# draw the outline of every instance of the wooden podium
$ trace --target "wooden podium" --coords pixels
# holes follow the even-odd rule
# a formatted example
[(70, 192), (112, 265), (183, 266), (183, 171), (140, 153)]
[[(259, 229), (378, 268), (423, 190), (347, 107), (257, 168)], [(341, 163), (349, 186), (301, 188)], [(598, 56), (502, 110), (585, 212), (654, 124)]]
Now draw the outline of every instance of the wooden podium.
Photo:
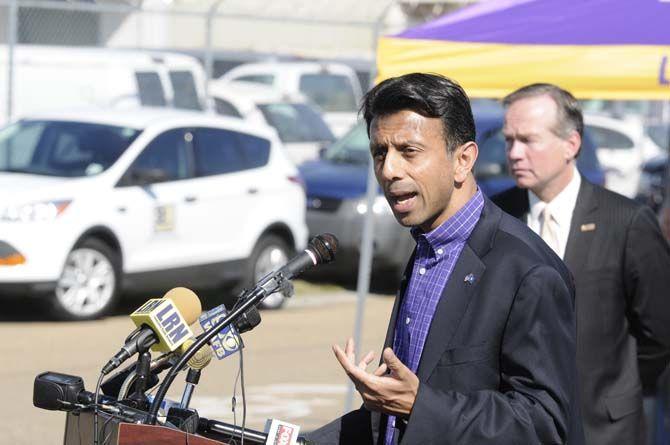
[[(128, 423), (122, 422), (104, 412), (98, 412), (99, 445), (106, 445), (229, 445), (226, 443), (195, 434), (188, 434), (180, 430), (161, 426)], [(77, 415), (71, 413), (67, 413), (65, 430), (64, 445), (86, 445), (93, 444), (93, 414), (89, 411)]]

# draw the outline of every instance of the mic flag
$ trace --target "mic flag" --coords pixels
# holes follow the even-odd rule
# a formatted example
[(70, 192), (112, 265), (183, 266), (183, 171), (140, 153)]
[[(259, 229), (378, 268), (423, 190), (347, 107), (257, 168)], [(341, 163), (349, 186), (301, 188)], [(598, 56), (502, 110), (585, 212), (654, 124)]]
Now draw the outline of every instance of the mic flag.
[(138, 328), (145, 326), (150, 327), (154, 332), (160, 341), (152, 346), (152, 350), (160, 352), (170, 352), (175, 350), (188, 339), (194, 336), (187, 321), (173, 300), (167, 294), (165, 298), (155, 299), (150, 299), (144, 304), (130, 315), (131, 319)]
[(266, 430), (268, 434), (265, 445), (295, 445), (297, 444), (300, 427), (290, 423), (276, 419), (268, 419), (266, 423)]
[[(227, 357), (239, 351), (243, 346), (242, 340), (237, 331), (232, 324), (223, 329), (215, 336), (210, 340), (210, 344), (215, 356), (218, 360), (222, 360)], [(222, 305), (202, 313), (199, 318), (199, 322), (203, 330), (207, 332), (221, 320), (226, 317), (228, 313), (224, 305)]]

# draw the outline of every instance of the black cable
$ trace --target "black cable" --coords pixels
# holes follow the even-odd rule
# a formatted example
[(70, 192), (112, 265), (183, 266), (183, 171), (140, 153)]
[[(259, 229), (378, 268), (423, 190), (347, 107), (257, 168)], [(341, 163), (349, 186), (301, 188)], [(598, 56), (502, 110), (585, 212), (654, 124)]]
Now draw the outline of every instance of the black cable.
[(103, 425), (102, 430), (103, 436), (103, 440), (102, 445), (106, 444), (110, 438), (113, 432), (113, 430), (111, 431), (106, 435), (105, 436), (105, 432), (109, 424), (114, 418), (114, 416), (110, 415), (106, 420)]
[(240, 378), (242, 398), (243, 413), (242, 420), (242, 428), (241, 445), (244, 445), (245, 432), (246, 424), (246, 399), (244, 377), (244, 371), (243, 352), (243, 348), (240, 348)]
[(94, 399), (94, 412), (93, 416), (94, 424), (94, 445), (99, 445), (98, 426), (98, 408), (99, 408), (98, 404), (100, 392), (100, 388), (105, 374), (101, 372), (98, 379), (95, 390)]

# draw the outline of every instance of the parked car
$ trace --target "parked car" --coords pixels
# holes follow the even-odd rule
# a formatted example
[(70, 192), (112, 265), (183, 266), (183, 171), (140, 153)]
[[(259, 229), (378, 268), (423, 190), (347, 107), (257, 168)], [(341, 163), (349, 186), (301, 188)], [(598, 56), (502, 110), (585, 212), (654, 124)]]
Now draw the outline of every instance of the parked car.
[[(296, 169), (283, 153), (273, 130), (234, 119), (161, 109), (144, 109), (121, 112), (93, 110), (36, 114), (0, 129), (0, 290), (0, 296), (43, 296), (49, 299), (57, 316), (69, 319), (88, 319), (106, 315), (123, 290), (165, 289), (178, 285), (196, 288), (249, 285), (269, 271), (283, 264), (295, 250), (304, 248), (307, 238), (304, 190)], [(267, 307), (281, 307), (282, 295), (264, 300)]]
[(645, 133), (643, 124), (637, 119), (622, 120), (600, 115), (585, 114), (584, 119), (585, 125), (592, 137), (597, 148), (597, 156), (606, 173), (606, 187), (625, 196), (632, 198), (637, 194), (642, 164), (663, 152), (659, 146)]
[(274, 88), (249, 82), (240, 82), (214, 81), (210, 84), (209, 92), (214, 102), (214, 106), (218, 114), (242, 118), (252, 123), (272, 126), (275, 129), (289, 157), (296, 165), (305, 161), (318, 158), (320, 149), (332, 143), (335, 139), (319, 110), (312, 106), (306, 97), (298, 93), (288, 94)]
[(664, 203), (669, 184), (668, 182), (669, 166), (668, 154), (664, 153), (645, 162), (642, 166), (638, 192), (635, 199), (651, 207), (655, 212), (659, 212)]
[[(370, 161), (369, 142), (365, 126), (362, 122), (351, 129), (349, 133), (332, 145), (323, 155), (321, 159), (303, 164), (299, 168), (306, 185), (307, 199), (307, 224), (311, 233), (330, 232), (339, 237), (338, 261), (329, 267), (332, 274), (354, 276), (358, 262), (363, 222), (368, 209), (366, 197), (367, 175)], [(479, 157), (475, 166), (475, 174), (479, 186), (485, 195), (491, 196), (514, 185), (514, 181), (507, 172), (505, 146), (502, 130), (502, 108), (486, 106), (474, 108), (478, 142), (480, 149)], [(397, 223), (382, 193), (380, 189), (372, 207), (374, 217), (373, 271), (399, 278), (403, 270), (409, 255), (415, 243), (408, 231)], [(578, 162), (578, 168), (590, 181), (600, 184), (604, 182), (604, 175), (598, 163), (593, 143), (586, 134)]]
[(259, 83), (275, 87), (286, 93), (302, 93), (323, 110), (326, 121), (335, 135), (339, 137), (346, 133), (358, 120), (358, 107), (362, 94), (361, 88), (355, 71), (347, 65), (336, 63), (306, 62), (272, 62), (270, 63), (254, 63), (241, 65), (232, 69), (223, 75), (220, 79), (228, 81), (243, 81)]
[[(13, 115), (18, 116), (57, 109), (81, 107), (105, 107), (124, 108), (144, 106), (174, 108), (192, 110), (203, 110), (205, 106), (205, 75), (203, 67), (196, 58), (182, 54), (90, 48), (33, 45), (17, 45), (14, 51)], [(7, 77), (7, 46), (0, 45), (0, 106), (0, 125), (6, 117)]]

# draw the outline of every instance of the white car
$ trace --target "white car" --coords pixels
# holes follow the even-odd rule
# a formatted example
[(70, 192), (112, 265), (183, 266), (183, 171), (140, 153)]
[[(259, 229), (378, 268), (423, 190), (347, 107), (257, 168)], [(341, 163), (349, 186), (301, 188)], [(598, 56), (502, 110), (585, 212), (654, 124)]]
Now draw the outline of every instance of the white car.
[(236, 67), (225, 73), (220, 79), (228, 81), (245, 81), (268, 85), (290, 94), (297, 93), (303, 94), (322, 109), (324, 113), (324, 117), (334, 134), (339, 137), (344, 135), (357, 121), (359, 104), (362, 96), (362, 90), (355, 72), (351, 67), (340, 63), (299, 62), (272, 62), (244, 64)]
[(319, 110), (312, 106), (306, 97), (298, 93), (289, 94), (272, 87), (250, 82), (229, 82), (218, 80), (210, 83), (209, 93), (214, 102), (214, 107), (218, 114), (243, 118), (251, 123), (265, 125), (269, 125), (275, 129), (290, 159), (297, 165), (309, 160), (318, 158), (320, 150), (334, 142), (335, 138), (322, 116)]
[[(141, 109), (125, 112), (92, 110), (67, 113), (32, 115), (0, 129), (0, 296), (48, 296), (53, 303), (55, 315), (69, 319), (90, 319), (107, 313), (123, 290), (166, 289), (177, 285), (196, 287), (249, 285), (268, 272), (285, 263), (293, 251), (303, 249), (307, 241), (304, 188), (296, 169), (283, 153), (274, 131), (236, 119), (163, 109)], [(267, 307), (281, 307), (283, 295), (264, 300)]]
[(635, 119), (622, 120), (594, 114), (584, 114), (584, 120), (585, 126), (588, 130), (597, 148), (597, 157), (606, 174), (606, 187), (632, 199), (637, 194), (642, 164), (646, 161), (662, 154), (661, 148), (645, 133), (643, 125)]

